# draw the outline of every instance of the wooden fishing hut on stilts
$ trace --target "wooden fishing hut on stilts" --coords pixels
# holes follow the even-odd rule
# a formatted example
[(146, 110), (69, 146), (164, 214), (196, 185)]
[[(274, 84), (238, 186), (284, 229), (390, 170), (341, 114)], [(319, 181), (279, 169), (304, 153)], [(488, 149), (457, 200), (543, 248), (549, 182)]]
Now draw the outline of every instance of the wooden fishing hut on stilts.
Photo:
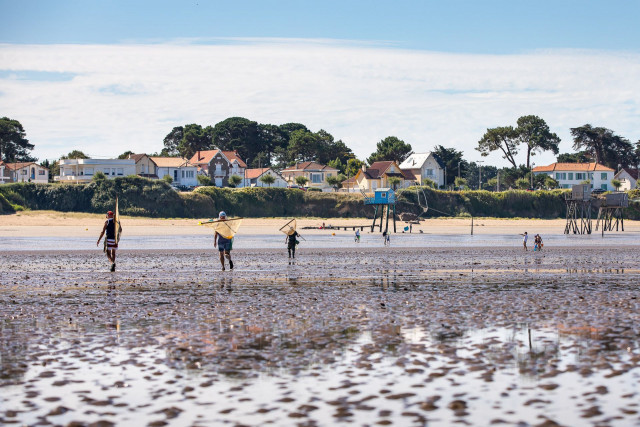
[(591, 234), (592, 228), (592, 222), (591, 218), (592, 208), (591, 188), (590, 184), (580, 184), (578, 185), (573, 185), (571, 193), (567, 194), (565, 198), (566, 208), (566, 224), (564, 234)]
[(380, 212), (380, 221), (379, 228), (382, 233), (383, 222), (385, 222), (385, 232), (389, 233), (389, 217), (393, 217), (393, 230), (396, 234), (396, 204), (397, 198), (394, 190), (390, 188), (381, 188), (374, 190), (374, 193), (366, 193), (362, 191), (365, 205), (371, 205), (375, 208), (373, 222), (371, 226), (371, 233), (375, 229), (378, 216), (378, 212)]

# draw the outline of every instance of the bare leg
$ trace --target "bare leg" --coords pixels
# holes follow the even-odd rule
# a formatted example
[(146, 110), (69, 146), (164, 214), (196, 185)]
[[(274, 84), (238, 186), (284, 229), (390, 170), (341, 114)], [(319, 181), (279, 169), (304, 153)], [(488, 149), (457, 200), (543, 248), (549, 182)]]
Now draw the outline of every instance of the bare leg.
[(223, 270), (225, 269), (224, 256), (224, 251), (219, 251), (219, 256), (222, 267), (222, 271)]
[(230, 251), (225, 251), (225, 255), (226, 257), (229, 261), (229, 265), (231, 270), (233, 270), (233, 261), (231, 260)]

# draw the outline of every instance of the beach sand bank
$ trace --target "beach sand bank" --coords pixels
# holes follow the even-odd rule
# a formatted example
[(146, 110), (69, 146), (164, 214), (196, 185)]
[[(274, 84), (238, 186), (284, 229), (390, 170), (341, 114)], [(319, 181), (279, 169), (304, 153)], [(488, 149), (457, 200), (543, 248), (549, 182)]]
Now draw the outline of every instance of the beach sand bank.
[[(9, 215), (0, 215), (0, 237), (54, 237), (58, 236), (75, 237), (83, 237), (87, 235), (99, 235), (104, 223), (104, 215), (79, 213), (65, 213), (50, 211), (27, 211)], [(211, 234), (209, 228), (198, 225), (198, 219), (159, 219), (131, 217), (123, 216), (121, 220), (128, 236), (199, 235)], [(563, 233), (566, 221), (562, 219), (551, 220), (475, 218), (473, 222), (474, 234), (518, 234), (526, 231), (530, 234), (538, 233), (543, 235)], [(443, 234), (471, 234), (471, 218), (438, 218), (424, 220), (418, 225), (412, 225), (412, 233)], [(320, 230), (320, 226), (355, 226), (370, 225), (373, 220), (364, 218), (347, 219), (343, 218), (299, 218), (297, 222), (299, 230), (306, 234), (326, 234), (328, 230)], [(242, 233), (256, 235), (279, 234), (279, 228), (286, 224), (287, 218), (245, 218), (242, 225)], [(640, 233), (640, 221), (625, 221), (625, 231)], [(397, 231), (401, 232), (408, 223), (397, 221)], [(353, 234), (353, 230), (333, 230), (337, 233)]]

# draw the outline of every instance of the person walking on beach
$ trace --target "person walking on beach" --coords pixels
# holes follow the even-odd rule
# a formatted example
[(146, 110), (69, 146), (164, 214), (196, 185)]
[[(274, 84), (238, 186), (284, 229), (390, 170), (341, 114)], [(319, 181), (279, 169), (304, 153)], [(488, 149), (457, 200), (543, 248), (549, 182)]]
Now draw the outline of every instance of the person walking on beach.
[(107, 220), (106, 220), (102, 231), (97, 242), (97, 246), (99, 246), (101, 240), (105, 233), (106, 232), (105, 242), (106, 246), (105, 250), (108, 259), (111, 264), (111, 272), (115, 271), (116, 265), (116, 251), (118, 247), (116, 240), (116, 224), (114, 220), (114, 214), (112, 211), (108, 211), (107, 214)]
[(386, 246), (390, 246), (390, 233), (389, 233), (386, 231), (384, 231), (383, 234), (384, 245)]
[[(222, 271), (225, 271), (225, 256), (229, 261), (229, 269), (233, 270), (234, 265), (231, 257), (230, 252), (232, 248), (232, 239), (228, 239), (223, 236), (216, 231), (214, 235), (214, 247), (217, 246), (219, 251), (219, 256), (222, 267)], [(227, 217), (225, 211), (220, 211), (218, 220), (222, 221), (226, 221)]]
[(355, 235), (354, 239), (356, 243), (360, 243), (360, 232), (361, 231), (357, 230), (355, 231)]
[(285, 243), (287, 244), (288, 254), (289, 258), (291, 258), (295, 259), (295, 254), (296, 246), (299, 242), (296, 238), (301, 235), (294, 230), (292, 234), (288, 234), (285, 239)]
[(520, 234), (522, 237), (523, 235), (523, 246), (525, 251), (528, 251), (527, 244), (528, 238), (528, 234), (525, 230), (524, 234)]
[(534, 251), (541, 251), (542, 249), (543, 244), (542, 243), (542, 239), (540, 235), (538, 234), (536, 234), (534, 238)]

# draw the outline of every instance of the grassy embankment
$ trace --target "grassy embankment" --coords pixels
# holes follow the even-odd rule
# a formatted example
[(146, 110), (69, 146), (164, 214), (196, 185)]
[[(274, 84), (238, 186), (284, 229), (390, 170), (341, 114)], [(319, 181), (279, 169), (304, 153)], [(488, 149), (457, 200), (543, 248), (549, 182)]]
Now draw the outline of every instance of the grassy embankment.
[[(202, 187), (193, 192), (177, 193), (166, 182), (136, 177), (124, 177), (79, 185), (18, 183), (0, 186), (0, 213), (10, 213), (26, 209), (74, 212), (102, 213), (113, 208), (116, 193), (119, 197), (121, 215), (172, 218), (200, 218), (213, 216), (220, 210), (225, 210), (230, 216), (255, 217), (372, 217), (374, 209), (363, 204), (360, 194), (305, 192), (294, 189), (264, 188), (233, 189), (227, 188)], [(507, 218), (515, 217), (552, 219), (565, 217), (564, 190), (542, 191), (507, 191), (503, 192), (473, 191), (453, 192), (423, 189), (430, 209), (425, 216), (465, 216)], [(417, 192), (412, 188), (398, 191), (397, 213), (409, 212), (419, 214), (424, 210), (417, 204)], [(640, 210), (635, 208), (625, 210), (625, 216), (631, 219), (640, 219)], [(640, 197), (640, 191), (635, 190), (629, 194), (631, 199)]]

